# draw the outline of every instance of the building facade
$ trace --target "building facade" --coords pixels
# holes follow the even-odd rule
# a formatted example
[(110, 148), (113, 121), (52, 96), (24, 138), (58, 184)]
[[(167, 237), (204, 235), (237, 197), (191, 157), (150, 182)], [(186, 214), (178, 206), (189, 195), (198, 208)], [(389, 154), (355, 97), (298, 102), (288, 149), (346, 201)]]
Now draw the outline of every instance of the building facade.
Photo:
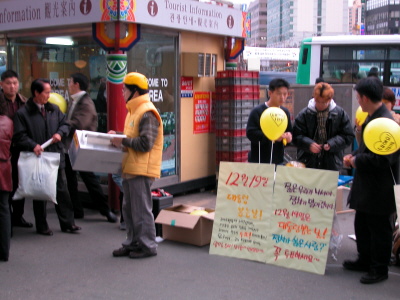
[(300, 43), (303, 39), (311, 36), (332, 35), (337, 35), (348, 34), (348, 0), (299, 0), (295, 1), (287, 0), (267, 0), (268, 11), (267, 20), (267, 47), (298, 47)]
[(365, 28), (365, 33), (371, 35), (394, 34), (399, 34), (400, 16), (400, 0), (366, 0)]
[[(149, 93), (151, 100), (159, 111), (162, 118), (164, 129), (164, 145), (160, 178), (154, 182), (153, 188), (162, 187), (172, 193), (178, 192), (177, 187), (189, 190), (215, 184), (215, 134), (211, 127), (211, 97), (204, 96), (204, 112), (194, 110), (198, 95), (209, 95), (215, 88), (215, 72), (224, 70), (227, 53), (234, 50), (238, 52), (241, 47), (230, 49), (224, 46), (233, 38), (243, 38), (243, 13), (226, 5), (212, 5), (195, 1), (175, 0), (173, 5), (162, 6), (160, 1), (141, 1), (105, 0), (84, 2), (94, 5), (81, 5), (84, 1), (39, 0), (35, 1), (15, 0), (1, 0), (0, 5), (0, 72), (10, 67), (19, 73), (21, 93), (29, 97), (31, 81), (36, 78), (49, 78), (53, 93), (57, 93), (69, 101), (68, 81), (72, 73), (81, 72), (91, 80), (88, 92), (94, 101), (99, 117), (99, 131), (123, 130), (126, 109), (122, 93), (122, 80), (127, 72), (137, 71), (144, 74), (149, 80)], [(50, 37), (56, 37), (69, 44), (50, 43)], [(107, 184), (108, 174), (99, 174), (102, 183)], [(204, 124), (196, 118), (199, 113), (206, 115)]]
[(352, 6), (349, 7), (349, 33), (352, 35), (361, 35), (365, 34), (365, 0), (354, 0)]
[(251, 34), (247, 37), (246, 41), (246, 45), (252, 47), (267, 47), (267, 0), (257, 0), (250, 3), (248, 10), (248, 14), (250, 14), (251, 22)]

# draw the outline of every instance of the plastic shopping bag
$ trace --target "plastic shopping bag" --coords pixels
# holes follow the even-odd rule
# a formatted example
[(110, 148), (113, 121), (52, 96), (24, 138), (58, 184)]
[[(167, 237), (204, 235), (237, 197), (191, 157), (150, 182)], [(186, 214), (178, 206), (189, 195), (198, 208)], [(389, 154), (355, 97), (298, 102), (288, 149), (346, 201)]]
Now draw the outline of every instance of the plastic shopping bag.
[(58, 170), (60, 162), (60, 154), (52, 152), (43, 152), (39, 157), (33, 152), (28, 152), (22, 151), (18, 161), (18, 174), (19, 179), (18, 188), (14, 194), (13, 199), (31, 198), (37, 200), (44, 200), (51, 201), (57, 204), (56, 198)]

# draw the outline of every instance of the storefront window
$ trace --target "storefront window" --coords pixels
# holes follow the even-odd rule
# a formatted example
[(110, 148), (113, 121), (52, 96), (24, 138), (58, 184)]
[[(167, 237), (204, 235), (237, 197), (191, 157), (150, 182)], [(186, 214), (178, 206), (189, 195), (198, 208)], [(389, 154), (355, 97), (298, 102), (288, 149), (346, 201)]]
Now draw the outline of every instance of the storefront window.
[(7, 64), (7, 60), (5, 47), (1, 47), (0, 45), (0, 77), (1, 75), (5, 70), (6, 72)]
[(176, 37), (158, 34), (142, 33), (140, 41), (132, 49), (128, 54), (128, 72), (136, 71), (144, 74), (149, 79), (149, 93), (152, 101), (160, 113), (163, 121), (164, 137), (164, 143), (162, 169), (161, 177), (176, 175), (176, 112), (177, 62)]
[[(47, 44), (45, 37), (23, 37), (11, 39), (9, 44), (11, 67), (19, 73), (21, 92), (24, 96), (30, 97), (30, 86), (32, 81), (37, 78), (47, 78), (51, 81), (52, 92), (58, 93), (69, 101), (68, 82), (71, 73), (81, 72), (89, 78), (90, 82), (89, 93), (95, 104), (99, 119), (98, 131), (107, 132), (106, 70), (107, 66), (106, 57), (107, 53), (88, 36), (69, 38), (73, 41), (73, 45)], [(142, 33), (140, 41), (127, 53), (128, 59), (128, 72), (136, 71), (144, 74), (149, 80), (149, 92), (151, 100), (159, 111), (163, 121), (164, 137), (164, 145), (161, 177), (165, 177), (177, 174), (176, 161), (176, 112), (177, 64), (177, 36), (171, 36), (159, 34)], [(3, 59), (1, 54), (0, 59), (0, 68), (3, 68), (2, 63)], [(6, 51), (0, 48), (0, 54)]]
[(89, 78), (90, 84), (88, 92), (93, 100), (95, 104), (99, 117), (99, 123), (98, 130), (102, 132), (106, 132), (106, 100), (104, 96), (105, 87), (106, 67), (105, 51), (88, 37), (77, 37), (71, 38), (74, 45), (46, 44), (46, 38), (19, 38), (11, 40), (10, 43), (12, 66), (19, 74), (20, 80), (21, 93), (29, 98), (30, 94), (30, 86), (32, 81), (37, 78), (46, 78), (50, 80), (52, 92), (57, 93), (64, 97), (67, 101), (69, 100), (68, 81), (71, 74), (77, 72), (81, 72)]

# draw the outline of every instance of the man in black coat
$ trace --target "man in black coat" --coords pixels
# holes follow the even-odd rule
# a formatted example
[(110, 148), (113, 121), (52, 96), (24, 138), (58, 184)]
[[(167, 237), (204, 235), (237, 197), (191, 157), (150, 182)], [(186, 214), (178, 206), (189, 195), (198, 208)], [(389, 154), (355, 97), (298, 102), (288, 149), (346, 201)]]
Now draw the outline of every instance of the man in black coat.
[[(269, 100), (263, 104), (256, 106), (251, 112), (248, 121), (246, 131), (246, 136), (251, 142), (251, 149), (248, 155), (248, 162), (257, 163), (265, 163), (282, 164), (284, 161), (284, 142), (289, 144), (292, 140), (292, 128), (289, 110), (282, 106), (288, 97), (290, 84), (286, 80), (278, 78), (271, 81), (270, 83), (268, 92)], [(280, 138), (273, 142), (266, 137), (261, 128), (260, 121), (261, 116), (265, 110), (270, 107), (279, 107), (285, 112), (288, 122), (287, 128)], [(272, 152), (272, 161), (271, 162), (271, 150)]]
[[(74, 224), (74, 219), (72, 205), (66, 185), (64, 169), (65, 165), (64, 154), (64, 147), (61, 141), (62, 137), (67, 135), (70, 129), (68, 123), (66, 123), (64, 114), (60, 111), (58, 107), (48, 102), (51, 90), (49, 81), (45, 79), (37, 79), (32, 82), (31, 89), (32, 97), (29, 99), (24, 107), (17, 111), (14, 118), (14, 132), (13, 141), (21, 151), (32, 151), (38, 156), (45, 150), (40, 146), (50, 139), (52, 139), (52, 144), (47, 147), (45, 151), (60, 153), (60, 165), (58, 170), (57, 185), (57, 205), (55, 205), (61, 229), (64, 232), (71, 233), (82, 229)], [(52, 231), (47, 224), (46, 201), (40, 200), (33, 200), (33, 207), (35, 219), (36, 230), (38, 234), (47, 235), (53, 235)]]
[(381, 155), (374, 153), (367, 148), (364, 142), (364, 128), (373, 120), (381, 117), (392, 119), (391, 114), (381, 100), (383, 91), (383, 85), (377, 77), (368, 77), (360, 80), (355, 86), (358, 101), (363, 111), (368, 113), (368, 117), (362, 126), (362, 137), (359, 148), (351, 154), (344, 156), (344, 165), (357, 169), (356, 170), (349, 198), (350, 207), (356, 211), (354, 223), (358, 255), (358, 259), (354, 261), (344, 261), (343, 265), (345, 269), (356, 271), (364, 271), (369, 273), (361, 277), (360, 282), (366, 284), (371, 284), (388, 279), (388, 266), (390, 262), (392, 243), (392, 235), (394, 227), (393, 220), (393, 215), (396, 211), (393, 174), (395, 170), (400, 151), (390, 155)]

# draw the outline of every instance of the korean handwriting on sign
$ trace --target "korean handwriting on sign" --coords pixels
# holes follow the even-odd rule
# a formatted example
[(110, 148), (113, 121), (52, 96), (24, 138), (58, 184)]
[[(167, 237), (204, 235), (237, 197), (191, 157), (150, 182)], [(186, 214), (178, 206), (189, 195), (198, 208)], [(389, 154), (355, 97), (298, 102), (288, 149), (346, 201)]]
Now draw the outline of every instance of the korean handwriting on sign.
[(225, 183), (226, 185), (237, 186), (241, 185), (245, 187), (253, 188), (262, 187), (267, 187), (268, 182), (268, 178), (259, 175), (255, 175), (251, 178), (247, 176), (249, 175), (243, 174), (241, 174), (237, 172), (230, 172), (228, 178)]

